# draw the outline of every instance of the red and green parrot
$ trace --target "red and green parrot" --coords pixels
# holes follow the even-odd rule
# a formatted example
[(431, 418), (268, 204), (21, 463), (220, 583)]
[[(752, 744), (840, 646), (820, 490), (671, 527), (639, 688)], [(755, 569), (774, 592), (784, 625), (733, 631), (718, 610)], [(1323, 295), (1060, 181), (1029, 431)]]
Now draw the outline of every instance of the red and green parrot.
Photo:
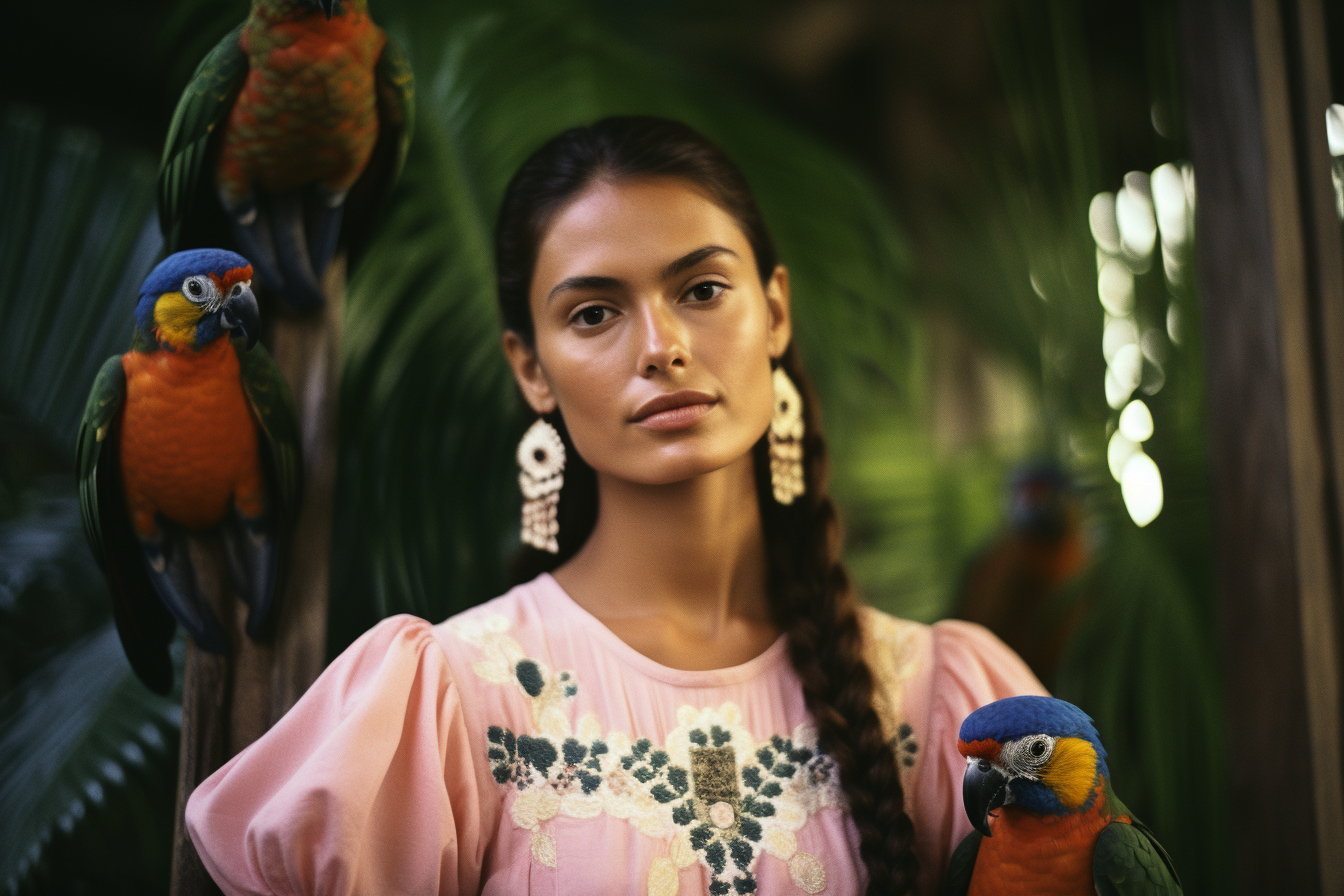
[(958, 750), (968, 759), (963, 782), (963, 802), (974, 829), (961, 843), (951, 857), (945, 892), (952, 896), (1095, 896), (1176, 896), (1182, 890), (1171, 860), (1150, 829), (1133, 817), (1111, 789), (1105, 751), (1089, 717), (1074, 705), (1049, 697), (1021, 696), (995, 701), (968, 715), (959, 732)]
[(257, 639), (272, 616), (283, 541), (301, 496), (300, 437), (292, 396), (274, 362), (256, 340), (260, 312), (250, 286), (252, 268), (243, 256), (220, 249), (199, 249), (172, 254), (153, 269), (138, 294), (132, 350), (107, 360), (95, 380), (79, 431), (77, 457), (82, 516), (87, 537), (109, 581), (119, 634), (133, 669), (152, 690), (167, 694), (173, 677), (168, 651), (176, 619), (205, 651), (226, 653), (228, 640), (209, 606), (201, 600), (186, 534), (222, 524), (232, 575), (249, 608), (246, 631)]
[(250, 15), (203, 59), (179, 101), (170, 126), (159, 174), (159, 212), (169, 250), (220, 241), (208, 226), (212, 203), (222, 204), (238, 249), (254, 261), (260, 281), (298, 312), (312, 311), (325, 303), (319, 281), (335, 253), (344, 217), (363, 224), (395, 181), (405, 157), (413, 118), (413, 80), (408, 61), (368, 15), (366, 0), (253, 0)]

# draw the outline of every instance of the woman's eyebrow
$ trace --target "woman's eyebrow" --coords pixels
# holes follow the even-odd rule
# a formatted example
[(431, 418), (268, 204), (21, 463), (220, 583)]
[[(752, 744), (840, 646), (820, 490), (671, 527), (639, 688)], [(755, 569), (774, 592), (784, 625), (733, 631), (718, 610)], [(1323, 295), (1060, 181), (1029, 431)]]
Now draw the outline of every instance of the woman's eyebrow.
[(725, 253), (737, 258), (737, 253), (726, 247), (715, 245), (709, 245), (692, 251), (668, 264), (661, 273), (660, 279), (667, 280), (697, 265), (703, 261), (719, 253)]
[(548, 304), (558, 293), (571, 289), (602, 290), (609, 290), (619, 288), (623, 283), (616, 278), (592, 275), (585, 275), (567, 278), (559, 283), (549, 292), (546, 300)]

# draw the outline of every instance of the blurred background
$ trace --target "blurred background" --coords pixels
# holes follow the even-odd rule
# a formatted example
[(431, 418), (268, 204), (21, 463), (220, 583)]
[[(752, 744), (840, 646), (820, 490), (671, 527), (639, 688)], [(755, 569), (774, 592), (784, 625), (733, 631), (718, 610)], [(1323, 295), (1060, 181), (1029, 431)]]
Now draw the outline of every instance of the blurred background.
[[(328, 656), (387, 614), (409, 611), (435, 621), (503, 591), (519, 517), (513, 447), (527, 422), (498, 348), (490, 233), (503, 184), (526, 155), (559, 129), (612, 113), (678, 116), (712, 136), (746, 169), (794, 280), (796, 337), (822, 398), (851, 570), (868, 602), (921, 622), (957, 615), (990, 624), (1030, 662), (1050, 688), (1097, 719), (1118, 792), (1170, 850), (1190, 895), (1234, 888), (1228, 734), (1216, 585), (1206, 369), (1195, 257), (1197, 192), (1184, 103), (1180, 10), (1173, 0), (1076, 4), (1043, 0), (756, 0), (370, 1), (372, 15), (409, 54), (416, 76), (417, 124), (406, 169), (372, 240), (352, 262), (343, 331)], [(0, 86), (0, 866), (9, 893), (167, 892), (181, 699), (154, 697), (131, 675), (112, 627), (106, 587), (81, 532), (72, 453), (85, 398), (101, 361), (128, 348), (134, 293), (161, 250), (153, 182), (174, 104), (200, 58), (247, 14), (246, 2), (64, 0), (12, 8)]]

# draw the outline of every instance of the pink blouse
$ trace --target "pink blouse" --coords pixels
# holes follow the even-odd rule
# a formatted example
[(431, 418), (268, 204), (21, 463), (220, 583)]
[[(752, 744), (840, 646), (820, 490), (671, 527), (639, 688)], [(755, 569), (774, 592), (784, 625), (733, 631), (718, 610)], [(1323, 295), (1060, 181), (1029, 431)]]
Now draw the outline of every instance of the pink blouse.
[[(866, 879), (834, 763), (820, 750), (783, 637), (747, 664), (713, 671), (681, 671), (660, 665), (632, 649), (544, 575), (436, 626), (406, 615), (385, 620), (344, 651), (275, 727), (198, 786), (187, 805), (186, 823), (206, 867), (227, 894), (698, 894), (855, 894)], [(1045, 692), (1021, 660), (985, 629), (964, 622), (912, 623), (869, 609), (863, 616), (869, 661), (879, 682), (877, 708), (899, 757), (907, 811), (914, 822), (923, 893), (935, 891), (954, 845), (970, 830), (959, 796), (964, 761), (955, 748), (961, 719), (979, 705), (1012, 694)]]

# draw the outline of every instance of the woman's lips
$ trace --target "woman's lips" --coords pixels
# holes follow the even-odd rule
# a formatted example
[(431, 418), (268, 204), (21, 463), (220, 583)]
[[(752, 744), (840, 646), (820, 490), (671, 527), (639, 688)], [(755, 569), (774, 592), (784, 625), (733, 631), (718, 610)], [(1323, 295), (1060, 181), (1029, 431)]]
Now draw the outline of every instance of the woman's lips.
[(631, 418), (633, 422), (645, 428), (663, 431), (676, 430), (692, 425), (709, 412), (717, 401), (712, 395), (689, 390), (683, 390), (678, 392), (658, 396), (642, 405)]

